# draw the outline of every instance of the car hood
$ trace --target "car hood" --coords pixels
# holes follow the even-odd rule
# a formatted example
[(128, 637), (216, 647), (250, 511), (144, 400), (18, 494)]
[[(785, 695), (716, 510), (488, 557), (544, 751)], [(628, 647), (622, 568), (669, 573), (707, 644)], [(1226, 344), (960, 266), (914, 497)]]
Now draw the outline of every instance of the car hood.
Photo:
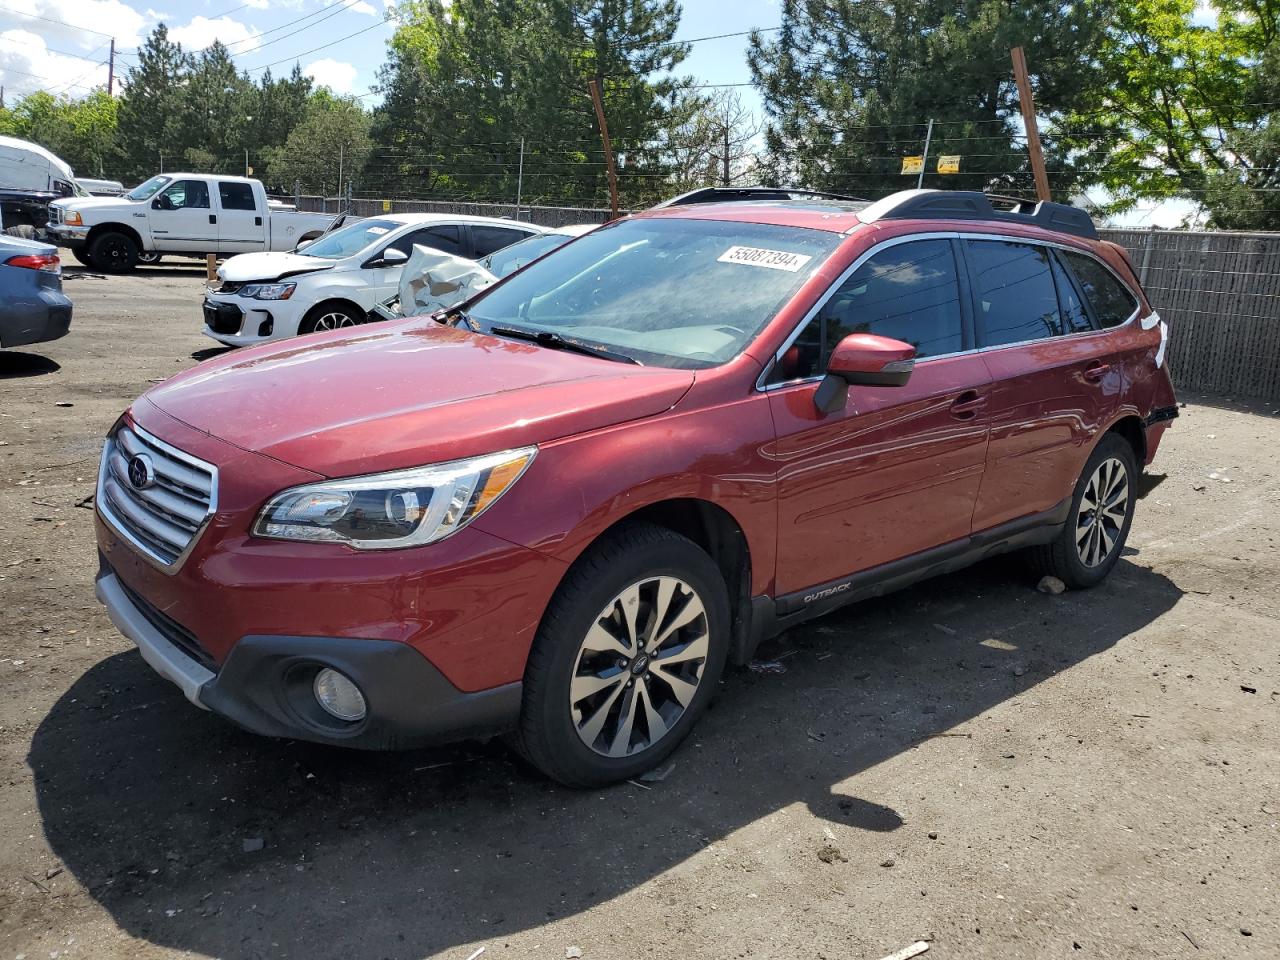
[(694, 383), (693, 371), (630, 365), (449, 328), (419, 317), (359, 329), (357, 333), (334, 332), (249, 349), (200, 364), (149, 391), (142, 400), (192, 427), (246, 449), (327, 476), (350, 476), (444, 461), (547, 441), (661, 413), (675, 404)]
[(238, 282), (275, 280), (304, 273), (332, 269), (337, 261), (289, 253), (265, 252), (242, 254), (231, 257), (218, 269), (218, 276), (225, 281)]
[(122, 197), (65, 197), (51, 202), (50, 206), (57, 206), (66, 210), (71, 210), (83, 213), (96, 208), (117, 207), (125, 207), (132, 206), (135, 202), (127, 200)]

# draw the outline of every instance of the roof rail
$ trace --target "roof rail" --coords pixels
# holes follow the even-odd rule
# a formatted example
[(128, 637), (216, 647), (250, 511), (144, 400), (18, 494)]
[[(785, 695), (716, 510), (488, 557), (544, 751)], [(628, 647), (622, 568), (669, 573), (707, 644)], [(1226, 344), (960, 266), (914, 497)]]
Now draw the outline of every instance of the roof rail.
[(865, 203), (865, 199), (841, 194), (797, 188), (781, 188), (761, 186), (721, 187), (699, 188), (658, 203), (652, 209), (703, 203), (752, 201), (782, 201), (808, 198), (836, 200)]
[[(1097, 228), (1088, 212), (1073, 206), (1046, 201), (1036, 202), (975, 191), (917, 189), (901, 191), (877, 201), (857, 215), (862, 222), (870, 222), (883, 219), (929, 219), (1001, 221), (1020, 223), (1090, 239), (1098, 239)], [(1010, 205), (1008, 209), (996, 209), (991, 200)]]

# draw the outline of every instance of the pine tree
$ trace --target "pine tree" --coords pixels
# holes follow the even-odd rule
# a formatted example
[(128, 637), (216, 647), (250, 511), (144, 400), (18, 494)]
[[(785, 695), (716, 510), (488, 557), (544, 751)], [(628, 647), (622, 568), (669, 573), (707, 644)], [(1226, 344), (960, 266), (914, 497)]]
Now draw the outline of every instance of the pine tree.
[(184, 127), (187, 117), (185, 84), (192, 67), (192, 58), (180, 45), (169, 40), (167, 28), (161, 22), (137, 53), (138, 64), (130, 70), (124, 81), (124, 91), (118, 108), (118, 140), (121, 150), (124, 179), (142, 180), (156, 173), (163, 163), (171, 170), (180, 160), (187, 143)]
[[(1092, 76), (1090, 54), (1107, 18), (1110, 0), (1065, 3), (1058, 0), (900, 0), (783, 0), (782, 30), (771, 40), (757, 34), (750, 39), (749, 65), (766, 107), (767, 169), (773, 180), (873, 197), (915, 185), (915, 178), (901, 175), (901, 157), (921, 154), (928, 119), (936, 120), (930, 155), (960, 154), (961, 174), (947, 177), (927, 171), (926, 186), (1030, 192), (1032, 184), (1017, 116), (1017, 91), (1011, 75), (1010, 48), (1022, 45), (1027, 56), (1039, 116), (1054, 118), (1068, 112)], [(1056, 192), (1066, 194), (1076, 180), (1068, 154), (1046, 137), (1047, 161), (1059, 171), (1053, 182)]]

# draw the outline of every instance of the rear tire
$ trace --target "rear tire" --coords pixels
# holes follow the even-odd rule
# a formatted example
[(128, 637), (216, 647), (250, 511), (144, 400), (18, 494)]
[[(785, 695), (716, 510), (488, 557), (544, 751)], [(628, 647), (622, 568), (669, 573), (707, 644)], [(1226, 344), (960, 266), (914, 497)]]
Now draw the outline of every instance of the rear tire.
[(1118, 434), (1108, 432), (1099, 442), (1089, 458), (1075, 487), (1067, 520), (1062, 530), (1052, 542), (1029, 551), (1033, 563), (1041, 573), (1056, 576), (1072, 589), (1093, 587), (1102, 581), (1116, 564), (1123, 550), (1134, 514), (1139, 474), (1136, 457), (1130, 444)]
[(608, 536), (575, 563), (548, 606), (526, 666), (520, 723), (513, 742), (522, 755), (546, 775), (571, 787), (592, 787), (632, 778), (667, 759), (694, 726), (716, 690), (728, 652), (730, 623), (728, 593), (722, 574), (708, 555), (692, 541), (666, 528), (639, 523)]
[(98, 234), (89, 244), (87, 252), (91, 267), (109, 273), (124, 273), (133, 270), (137, 263), (139, 255), (138, 245), (126, 234), (114, 230)]
[(308, 312), (299, 326), (298, 334), (307, 334), (315, 332), (347, 328), (357, 326), (365, 322), (366, 317), (358, 314), (352, 307), (338, 303), (323, 303), (313, 308)]

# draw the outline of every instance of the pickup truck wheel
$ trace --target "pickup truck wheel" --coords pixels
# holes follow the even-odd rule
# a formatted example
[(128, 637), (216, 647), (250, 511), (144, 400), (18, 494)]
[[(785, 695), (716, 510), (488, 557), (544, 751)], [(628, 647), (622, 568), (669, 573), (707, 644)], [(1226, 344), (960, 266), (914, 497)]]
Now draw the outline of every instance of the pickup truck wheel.
[(1077, 589), (1095, 586), (1102, 581), (1118, 561), (1132, 523), (1136, 502), (1139, 470), (1133, 449), (1125, 439), (1115, 434), (1107, 434), (1097, 445), (1085, 465), (1074, 491), (1067, 520), (1054, 542), (1031, 549), (1031, 559), (1040, 572), (1058, 577), (1069, 587)]
[(90, 242), (88, 248), (88, 256), (92, 266), (105, 272), (116, 273), (128, 272), (136, 266), (139, 255), (138, 245), (127, 235), (115, 231), (101, 233)]
[(138, 263), (145, 265), (155, 265), (160, 263), (163, 255), (161, 253), (153, 251), (141, 251), (138, 256)]
[(304, 334), (353, 327), (364, 322), (364, 318), (351, 308), (341, 304), (321, 304), (309, 311), (299, 326), (299, 333)]
[(569, 786), (591, 787), (631, 778), (662, 762), (692, 729), (715, 691), (727, 656), (730, 618), (727, 586), (712, 559), (692, 541), (666, 528), (646, 524), (629, 527), (600, 542), (575, 564), (550, 603), (531, 651), (524, 678), (522, 713), (514, 744), (525, 758), (547, 775)]
[(72, 255), (77, 262), (87, 267), (93, 266), (89, 258), (85, 247), (81, 245), (69, 248)]

